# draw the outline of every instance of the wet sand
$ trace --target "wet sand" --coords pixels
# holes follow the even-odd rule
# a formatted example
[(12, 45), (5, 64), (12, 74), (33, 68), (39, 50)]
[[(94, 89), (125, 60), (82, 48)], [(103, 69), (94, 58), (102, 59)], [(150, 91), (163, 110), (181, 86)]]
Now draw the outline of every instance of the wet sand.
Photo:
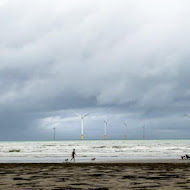
[(94, 190), (121, 189), (144, 189), (148, 190), (161, 189), (190, 189), (190, 162), (186, 161), (185, 162), (179, 161), (177, 162), (167, 163), (154, 163), (156, 162), (148, 163), (100, 163), (78, 163), (72, 164), (68, 163), (58, 164), (51, 163), (45, 164), (29, 164), (31, 163), (23, 164), (0, 164), (0, 189), (33, 189), (37, 190), (41, 189), (67, 190), (82, 189)]

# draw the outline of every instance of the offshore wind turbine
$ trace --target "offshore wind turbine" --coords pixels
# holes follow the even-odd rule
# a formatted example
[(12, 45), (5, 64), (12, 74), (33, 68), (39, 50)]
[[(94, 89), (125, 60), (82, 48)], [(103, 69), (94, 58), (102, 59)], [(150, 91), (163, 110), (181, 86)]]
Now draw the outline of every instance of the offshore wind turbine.
[(104, 140), (107, 140), (107, 127), (108, 121), (106, 120), (104, 120)]
[(127, 140), (127, 123), (124, 122), (125, 128), (125, 133), (124, 140)]
[(143, 140), (145, 140), (145, 124), (143, 127)]
[(54, 132), (54, 142), (56, 138), (55, 139), (55, 134), (56, 128), (55, 127), (53, 128)]
[(84, 138), (84, 132), (83, 134), (84, 130), (84, 118), (89, 115), (89, 113), (85, 115), (81, 115), (75, 112), (73, 112), (81, 118), (81, 140), (85, 139)]

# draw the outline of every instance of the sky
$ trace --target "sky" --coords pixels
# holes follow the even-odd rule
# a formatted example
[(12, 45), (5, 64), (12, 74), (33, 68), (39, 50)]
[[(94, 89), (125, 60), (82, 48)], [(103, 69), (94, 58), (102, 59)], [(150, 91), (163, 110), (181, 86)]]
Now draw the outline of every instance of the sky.
[(109, 139), (123, 139), (125, 132), (124, 122), (127, 122), (127, 139), (142, 139), (143, 131), (145, 125), (145, 139), (190, 139), (190, 21), (189, 0), (105, 0), (48, 0), (0, 0), (0, 130), (0, 140), (53, 140), (53, 127), (56, 127), (56, 140), (80, 139), (81, 131), (81, 119), (74, 112), (84, 115), (90, 113), (84, 120), (84, 139), (104, 139), (104, 120), (108, 120), (107, 135)]

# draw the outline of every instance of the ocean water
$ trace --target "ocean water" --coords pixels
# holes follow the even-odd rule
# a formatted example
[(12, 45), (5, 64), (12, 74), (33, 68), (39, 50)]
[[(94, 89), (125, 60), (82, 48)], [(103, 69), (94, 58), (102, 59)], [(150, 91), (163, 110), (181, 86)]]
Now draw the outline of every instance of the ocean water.
[[(0, 142), (0, 163), (28, 163), (32, 162), (37, 163), (49, 163), (54, 162), (56, 163), (65, 162), (65, 159), (71, 159), (72, 148), (76, 150), (77, 157), (76, 158), (76, 162), (91, 162), (91, 158), (96, 158), (96, 162), (118, 161), (135, 160), (167, 159), (179, 159), (181, 155), (190, 154), (190, 140), (99, 140), (89, 141), (86, 140), (82, 141), (32, 141), (10, 142)], [(21, 151), (19, 152), (9, 152), (14, 149)]]

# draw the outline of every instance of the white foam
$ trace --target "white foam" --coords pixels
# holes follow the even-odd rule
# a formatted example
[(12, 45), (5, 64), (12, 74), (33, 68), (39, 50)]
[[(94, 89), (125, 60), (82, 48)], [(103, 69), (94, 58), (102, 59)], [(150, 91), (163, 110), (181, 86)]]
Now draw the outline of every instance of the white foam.
[[(29, 142), (0, 142), (0, 163), (21, 162), (63, 162), (66, 158), (70, 158), (73, 147), (76, 149), (77, 156), (76, 158), (77, 162), (87, 162), (91, 160), (91, 158), (95, 157), (97, 161), (108, 161), (127, 160), (160, 159), (179, 159), (181, 155), (190, 154), (190, 140), (143, 140), (139, 141), (135, 140), (128, 140), (124, 141), (118, 140), (108, 140), (104, 141), (51, 141)], [(8, 152), (13, 149), (20, 150), (20, 152)]]

